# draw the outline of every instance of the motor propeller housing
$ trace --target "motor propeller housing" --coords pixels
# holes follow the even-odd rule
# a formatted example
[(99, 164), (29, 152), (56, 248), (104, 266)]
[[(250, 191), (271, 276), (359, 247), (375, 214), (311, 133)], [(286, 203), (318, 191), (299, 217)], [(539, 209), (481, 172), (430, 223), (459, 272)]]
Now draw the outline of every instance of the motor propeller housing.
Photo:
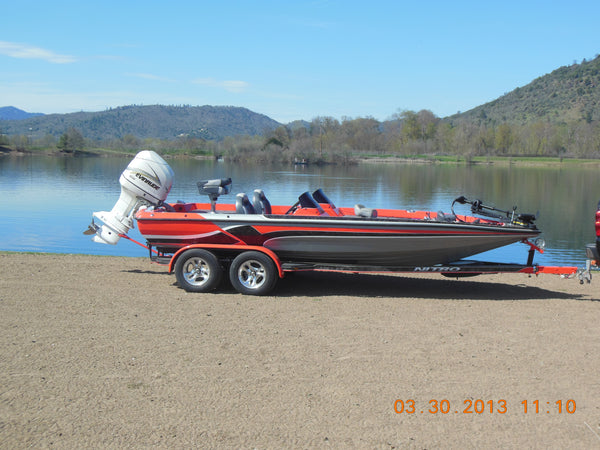
[(172, 186), (174, 174), (171, 168), (166, 161), (156, 153), (147, 149), (138, 153), (122, 173), (119, 179), (121, 187), (121, 195), (111, 211), (101, 211), (93, 213), (93, 217), (105, 223), (101, 226), (96, 225), (92, 218), (92, 223), (85, 234), (94, 234), (92, 240), (95, 242), (115, 245), (119, 240), (121, 234), (125, 234), (134, 226), (133, 217), (139, 208), (144, 205), (159, 206), (166, 198)]

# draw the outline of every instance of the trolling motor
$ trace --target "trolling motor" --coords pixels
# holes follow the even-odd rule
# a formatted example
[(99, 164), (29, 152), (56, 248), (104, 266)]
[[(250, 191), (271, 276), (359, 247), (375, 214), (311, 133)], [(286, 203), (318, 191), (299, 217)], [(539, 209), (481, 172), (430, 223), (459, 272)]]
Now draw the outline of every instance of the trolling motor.
[[(102, 211), (93, 213), (92, 222), (84, 234), (93, 236), (92, 240), (95, 242), (115, 245), (119, 240), (121, 236), (126, 234), (134, 226), (133, 222), (134, 214), (143, 206), (162, 206), (172, 186), (174, 174), (168, 163), (156, 153), (152, 151), (145, 150), (138, 153), (122, 173), (119, 179), (121, 187), (120, 197), (110, 212)], [(105, 223), (100, 226), (94, 223), (94, 217)]]
[(491, 206), (484, 205), (480, 199), (472, 201), (469, 200), (463, 196), (460, 196), (453, 201), (451, 208), (453, 215), (454, 213), (454, 203), (465, 204), (471, 204), (471, 213), (478, 215), (492, 218), (504, 222), (531, 227), (535, 227), (534, 222), (538, 215), (528, 214), (520, 214), (515, 217), (517, 206), (513, 206), (512, 211), (501, 210)]

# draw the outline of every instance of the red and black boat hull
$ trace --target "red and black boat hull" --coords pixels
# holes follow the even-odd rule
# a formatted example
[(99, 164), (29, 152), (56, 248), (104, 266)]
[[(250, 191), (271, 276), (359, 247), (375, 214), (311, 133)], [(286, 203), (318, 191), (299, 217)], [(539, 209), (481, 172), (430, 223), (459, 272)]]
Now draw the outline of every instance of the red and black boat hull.
[(473, 255), (537, 236), (540, 232), (534, 227), (517, 227), (499, 223), (444, 222), (432, 220), (416, 220), (384, 217), (378, 218), (277, 215), (249, 215), (230, 213), (160, 212), (155, 214), (145, 213), (137, 216), (138, 226), (150, 245), (164, 253), (172, 253), (185, 246), (195, 244), (221, 244), (262, 246), (275, 252), (281, 261), (323, 263), (358, 264), (381, 266), (429, 265), (450, 263)]

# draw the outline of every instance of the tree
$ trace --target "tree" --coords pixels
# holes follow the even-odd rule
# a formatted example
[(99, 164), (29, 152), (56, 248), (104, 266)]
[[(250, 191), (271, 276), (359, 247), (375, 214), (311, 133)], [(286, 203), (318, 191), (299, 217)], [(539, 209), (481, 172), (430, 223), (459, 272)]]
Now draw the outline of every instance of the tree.
[(314, 148), (318, 149), (320, 159), (323, 159), (323, 151), (333, 150), (332, 149), (340, 128), (340, 124), (338, 120), (332, 117), (326, 116), (328, 117), (317, 117), (313, 119), (310, 125), (310, 132), (314, 140)]
[(422, 139), (431, 139), (435, 134), (437, 123), (439, 122), (439, 118), (429, 110), (422, 110), (417, 113), (417, 121), (421, 129), (420, 131)]
[(8, 138), (8, 136), (2, 133), (2, 131), (0, 128), (0, 145), (6, 145), (9, 143)]
[(496, 131), (495, 140), (495, 145), (497, 150), (502, 154), (506, 154), (508, 151), (512, 143), (512, 135), (511, 128), (508, 124), (502, 123), (504, 124), (499, 125)]
[(267, 135), (267, 139), (263, 147), (263, 149), (272, 144), (273, 145), (280, 147), (283, 149), (289, 148), (291, 140), (290, 132), (285, 126), (280, 126), (271, 132)]
[(11, 143), (15, 150), (20, 151), (27, 151), (30, 147), (31, 142), (30, 138), (24, 135), (15, 135), (11, 137)]
[(353, 150), (363, 152), (376, 152), (382, 150), (383, 146), (380, 144), (381, 140), (381, 132), (379, 128), (379, 122), (373, 118), (369, 117), (342, 121), (341, 130), (343, 134), (344, 140), (348, 147)]
[(60, 151), (67, 153), (74, 153), (82, 150), (85, 146), (85, 141), (82, 134), (75, 128), (71, 128), (60, 137), (57, 147)]
[(403, 142), (405, 143), (408, 141), (421, 139), (422, 135), (421, 136), (422, 129), (419, 123), (418, 116), (414, 111), (403, 111), (399, 117), (402, 122), (402, 130)]
[(140, 144), (139, 139), (135, 136), (131, 134), (127, 134), (121, 138), (122, 145), (124, 149), (126, 149), (130, 150), (139, 148)]

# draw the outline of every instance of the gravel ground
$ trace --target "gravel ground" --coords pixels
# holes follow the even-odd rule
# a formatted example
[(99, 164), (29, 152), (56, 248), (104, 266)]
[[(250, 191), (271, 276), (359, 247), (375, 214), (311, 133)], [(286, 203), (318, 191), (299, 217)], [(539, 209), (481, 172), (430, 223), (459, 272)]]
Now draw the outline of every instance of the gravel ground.
[(171, 448), (348, 448), (600, 448), (600, 359), (598, 355), (600, 328), (600, 299), (595, 281), (584, 285), (555, 276), (493, 275), (457, 280), (431, 275), (404, 276), (327, 273), (298, 273), (281, 280), (270, 297), (243, 296), (227, 286), (212, 294), (190, 294), (177, 287), (174, 276), (143, 258), (3, 253), (0, 262), (0, 448), (166, 447)]

